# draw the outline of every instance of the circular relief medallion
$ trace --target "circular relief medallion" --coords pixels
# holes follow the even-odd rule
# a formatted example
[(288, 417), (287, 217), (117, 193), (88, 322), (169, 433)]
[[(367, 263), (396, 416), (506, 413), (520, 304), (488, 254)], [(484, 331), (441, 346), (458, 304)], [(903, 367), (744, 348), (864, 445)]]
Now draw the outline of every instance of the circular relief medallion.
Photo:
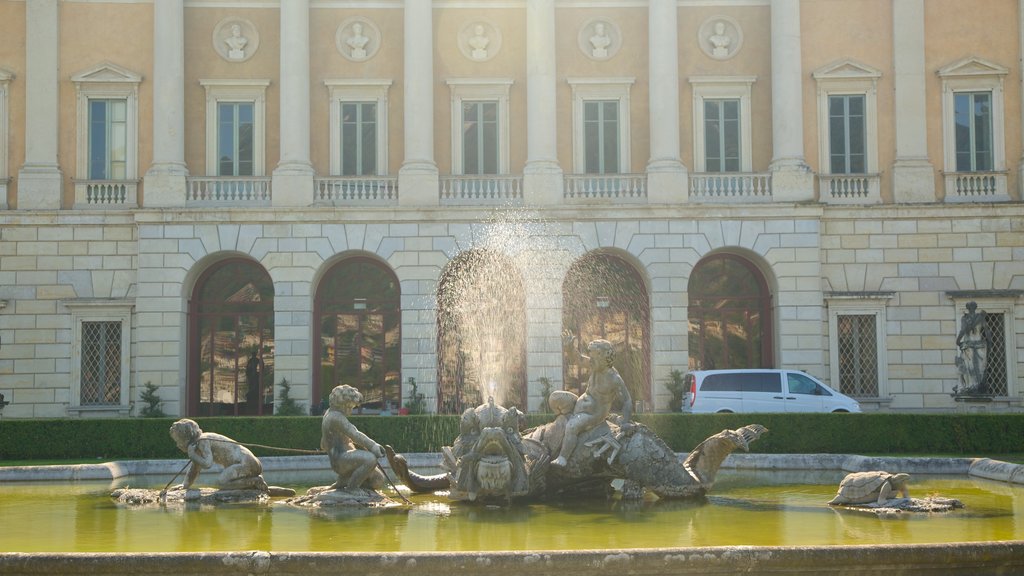
[(617, 25), (607, 20), (601, 19), (593, 19), (585, 23), (580, 29), (578, 35), (578, 43), (580, 48), (589, 59), (600, 61), (607, 60), (615, 56), (621, 47), (622, 41), (621, 32)]
[(742, 46), (743, 38), (742, 31), (737, 21), (727, 16), (713, 16), (703, 23), (698, 32), (698, 42), (702, 50), (710, 57), (717, 60), (726, 60), (736, 55)]
[(213, 46), (218, 55), (230, 62), (244, 62), (251, 58), (256, 52), (259, 46), (259, 34), (252, 22), (246, 19), (234, 17), (229, 17), (220, 21), (215, 27), (213, 33)]
[(468, 24), (462, 28), (458, 35), (457, 41), (459, 49), (467, 59), (478, 62), (490, 61), (499, 51), (502, 43), (502, 36), (500, 30), (489, 21), (479, 20)]
[(381, 45), (381, 33), (378, 27), (369, 19), (362, 17), (355, 17), (344, 20), (338, 27), (335, 38), (337, 50), (347, 59), (354, 62), (361, 62), (372, 58), (378, 51)]

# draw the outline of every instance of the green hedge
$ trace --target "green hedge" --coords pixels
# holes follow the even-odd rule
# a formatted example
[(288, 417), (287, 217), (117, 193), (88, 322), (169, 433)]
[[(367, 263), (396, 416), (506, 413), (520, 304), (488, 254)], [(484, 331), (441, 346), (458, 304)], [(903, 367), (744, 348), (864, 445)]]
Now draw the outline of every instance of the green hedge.
[[(988, 415), (842, 414), (711, 414), (705, 415), (645, 414), (638, 417), (677, 451), (687, 451), (705, 438), (724, 429), (755, 423), (765, 425), (770, 432), (751, 447), (754, 453), (938, 454), (974, 456), (1021, 452), (1024, 435), (1024, 414)], [(65, 459), (136, 459), (181, 457), (167, 432), (174, 418), (84, 420), (80, 419), (0, 420), (0, 460)], [(243, 443), (311, 450), (319, 448), (320, 417), (231, 417), (195, 419), (204, 430), (218, 432)], [(435, 452), (458, 436), (458, 416), (415, 415), (386, 417), (356, 416), (351, 418), (358, 428), (382, 444), (390, 444), (401, 452)], [(549, 420), (551, 415), (529, 414), (526, 424), (533, 426)], [(258, 455), (287, 455), (277, 450), (254, 449)]]

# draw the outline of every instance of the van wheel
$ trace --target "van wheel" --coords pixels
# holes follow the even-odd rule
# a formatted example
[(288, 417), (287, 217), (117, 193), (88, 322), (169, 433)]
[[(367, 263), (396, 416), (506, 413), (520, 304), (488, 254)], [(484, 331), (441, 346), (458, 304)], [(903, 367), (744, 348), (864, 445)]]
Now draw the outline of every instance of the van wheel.
[(733, 413), (733, 411), (732, 410), (724, 409), (722, 410), (720, 410), (716, 413), (725, 414)]

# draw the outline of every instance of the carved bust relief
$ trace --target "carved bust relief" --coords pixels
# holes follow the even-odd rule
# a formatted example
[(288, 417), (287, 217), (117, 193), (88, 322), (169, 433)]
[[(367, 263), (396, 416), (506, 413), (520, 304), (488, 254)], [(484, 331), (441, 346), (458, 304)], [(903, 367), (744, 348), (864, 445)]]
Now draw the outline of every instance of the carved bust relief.
[(622, 43), (622, 35), (620, 29), (612, 22), (601, 19), (587, 21), (581, 28), (578, 35), (578, 43), (580, 48), (588, 58), (599, 61), (608, 60), (616, 55)]
[(248, 19), (228, 17), (222, 20), (215, 26), (213, 34), (213, 42), (214, 50), (224, 59), (230, 62), (244, 62), (251, 58), (257, 50), (259, 45), (259, 35), (255, 26)]
[(381, 34), (379, 28), (369, 19), (361, 17), (353, 17), (342, 22), (337, 29), (335, 38), (337, 49), (342, 56), (354, 62), (360, 62), (371, 59), (381, 47)]
[(704, 22), (698, 32), (698, 42), (702, 50), (710, 57), (717, 60), (725, 60), (731, 58), (737, 54), (742, 44), (743, 38), (742, 31), (737, 21), (727, 16), (713, 16)]
[(481, 20), (466, 25), (459, 32), (457, 40), (460, 52), (471, 61), (482, 62), (492, 59), (500, 50), (502, 38), (500, 30), (489, 21)]

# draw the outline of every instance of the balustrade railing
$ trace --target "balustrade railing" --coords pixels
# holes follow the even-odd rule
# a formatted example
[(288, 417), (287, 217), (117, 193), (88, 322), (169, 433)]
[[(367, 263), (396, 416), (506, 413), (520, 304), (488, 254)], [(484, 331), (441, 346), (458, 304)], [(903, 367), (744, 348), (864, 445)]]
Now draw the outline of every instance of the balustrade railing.
[(645, 202), (647, 197), (647, 179), (646, 174), (621, 173), (617, 174), (570, 174), (565, 176), (564, 196), (566, 200), (573, 201), (613, 200), (617, 202)]
[(105, 208), (124, 209), (138, 207), (137, 195), (138, 181), (134, 180), (74, 180), (75, 194), (75, 207), (92, 209)]
[(187, 204), (204, 204), (208, 203), (227, 204), (242, 206), (267, 206), (271, 204), (271, 177), (242, 177), (229, 176), (225, 177), (187, 177)]
[(992, 202), (1009, 201), (1007, 179), (1007, 172), (1003, 171), (994, 172), (957, 172), (944, 174), (946, 202)]
[(349, 177), (335, 176), (333, 177), (321, 177), (315, 178), (315, 194), (314, 203), (324, 205), (377, 204), (390, 205), (398, 203), (398, 190), (397, 177)]
[(689, 178), (689, 196), (691, 202), (763, 202), (771, 201), (772, 195), (770, 173), (690, 173)]
[(440, 199), (442, 204), (515, 204), (522, 202), (522, 177), (509, 175), (479, 175), (467, 176), (441, 176), (439, 180), (440, 192)]
[(872, 204), (881, 202), (880, 189), (880, 174), (821, 174), (819, 178), (820, 199), (823, 203), (836, 204)]

